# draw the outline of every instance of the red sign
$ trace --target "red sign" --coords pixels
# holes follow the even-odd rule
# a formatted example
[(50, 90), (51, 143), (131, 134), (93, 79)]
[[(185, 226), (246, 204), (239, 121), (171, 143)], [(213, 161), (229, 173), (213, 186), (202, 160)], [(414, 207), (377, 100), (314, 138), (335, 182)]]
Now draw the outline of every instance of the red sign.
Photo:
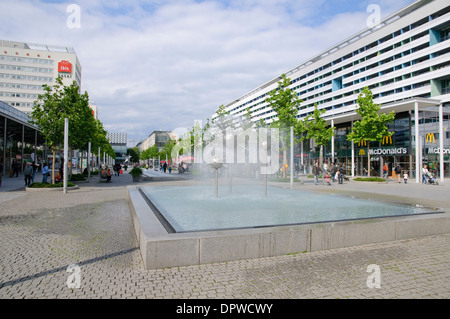
[(72, 64), (70, 62), (63, 60), (58, 63), (58, 72), (65, 73), (72, 73)]

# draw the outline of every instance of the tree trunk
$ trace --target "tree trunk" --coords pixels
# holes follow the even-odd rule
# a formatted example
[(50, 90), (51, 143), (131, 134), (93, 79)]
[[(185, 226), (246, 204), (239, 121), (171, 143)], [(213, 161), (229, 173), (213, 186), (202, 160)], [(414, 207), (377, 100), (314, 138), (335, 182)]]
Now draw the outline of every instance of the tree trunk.
[(323, 145), (320, 145), (319, 158), (319, 167), (323, 167)]
[(53, 157), (52, 162), (52, 184), (55, 184), (55, 163), (56, 152), (53, 148), (52, 150)]

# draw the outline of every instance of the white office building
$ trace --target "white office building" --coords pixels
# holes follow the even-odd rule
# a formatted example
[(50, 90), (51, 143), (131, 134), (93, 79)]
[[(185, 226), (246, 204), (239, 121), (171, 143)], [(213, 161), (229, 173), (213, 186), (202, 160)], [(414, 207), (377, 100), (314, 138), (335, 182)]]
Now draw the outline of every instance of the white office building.
[[(419, 182), (421, 164), (429, 164), (436, 174), (449, 176), (450, 130), (450, 2), (446, 0), (418, 0), (381, 21), (376, 27), (369, 27), (329, 48), (285, 73), (291, 81), (291, 88), (295, 90), (302, 101), (297, 117), (302, 118), (313, 112), (315, 104), (326, 111), (324, 117), (330, 125), (335, 127), (336, 134), (326, 149), (327, 160), (344, 164), (352, 175), (363, 174), (363, 167), (367, 167), (366, 147), (352, 143), (346, 139), (346, 134), (351, 131), (352, 123), (359, 118), (355, 111), (358, 95), (364, 87), (368, 87), (374, 95), (374, 102), (380, 104), (383, 112), (395, 111), (396, 118), (390, 129), (394, 134), (391, 140), (381, 143), (370, 143), (371, 150), (374, 154), (371, 165), (375, 175), (380, 174), (383, 163), (389, 163), (391, 169), (398, 163)], [(223, 105), (237, 121), (250, 110), (252, 121), (256, 122), (262, 119), (267, 123), (277, 120), (276, 114), (265, 101), (269, 92), (276, 89), (282, 75)], [(318, 155), (313, 143), (309, 143), (301, 152), (297, 149), (296, 153), (298, 160), (306, 165), (312, 164)]]
[(54, 84), (54, 80), (59, 76), (62, 76), (64, 85), (71, 85), (74, 81), (81, 87), (81, 65), (73, 48), (67, 47), (45, 45), (3, 40), (0, 40), (0, 100), (13, 107), (25, 113), (31, 112), (34, 102), (38, 97), (38, 95), (43, 93), (42, 85), (46, 84), (50, 86)]

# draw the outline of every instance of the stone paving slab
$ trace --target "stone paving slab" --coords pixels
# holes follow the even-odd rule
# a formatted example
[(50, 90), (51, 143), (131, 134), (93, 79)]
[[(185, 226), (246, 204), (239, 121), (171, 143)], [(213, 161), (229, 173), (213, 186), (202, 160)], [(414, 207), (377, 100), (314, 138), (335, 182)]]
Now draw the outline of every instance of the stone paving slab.
[[(31, 193), (20, 191), (0, 193), (0, 299), (89, 299), (93, 298), (122, 299), (148, 298), (189, 299), (206, 298), (210, 299), (235, 298), (247, 299), (336, 298), (377, 298), (384, 299), (417, 298), (450, 299), (450, 234), (377, 244), (314, 252), (293, 254), (275, 257), (166, 269), (144, 270), (142, 260), (133, 231), (127, 199), (126, 185), (132, 180), (128, 174), (114, 178), (112, 184), (104, 184), (93, 181), (65, 195), (59, 192), (47, 192)], [(367, 282), (372, 273), (367, 272), (368, 265), (377, 264), (380, 270), (380, 288), (369, 288)], [(333, 185), (335, 191), (346, 192), (367, 191), (363, 188), (350, 183), (339, 189)], [(68, 288), (68, 279), (76, 279), (79, 274), (80, 288)], [(403, 185), (392, 185), (392, 195), (396, 192), (405, 197)], [(67, 271), (71, 263), (80, 268), (72, 272)], [(382, 194), (382, 189), (375, 186), (372, 192)], [(443, 204), (448, 202), (447, 198), (439, 198)]]

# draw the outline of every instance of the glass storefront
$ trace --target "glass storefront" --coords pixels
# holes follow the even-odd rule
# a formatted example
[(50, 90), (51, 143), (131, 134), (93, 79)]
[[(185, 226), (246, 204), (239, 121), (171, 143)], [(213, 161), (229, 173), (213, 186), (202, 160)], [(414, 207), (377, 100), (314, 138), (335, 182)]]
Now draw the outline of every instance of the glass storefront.
[[(401, 167), (403, 172), (407, 172), (410, 178), (415, 178), (415, 163), (416, 139), (414, 135), (415, 129), (415, 122), (414, 111), (398, 112), (394, 120), (389, 126), (389, 131), (395, 133), (390, 137), (385, 137), (382, 142), (366, 142), (354, 143), (354, 165), (355, 175), (362, 176), (367, 175), (368, 161), (367, 152), (370, 152), (371, 168), (370, 176), (383, 176), (382, 166), (387, 165), (389, 177), (396, 176), (393, 171), (398, 163)], [(439, 145), (439, 107), (430, 107), (419, 111), (419, 135), (418, 139), (421, 152), (421, 165), (428, 165), (429, 170), (438, 177), (440, 172)], [(347, 175), (351, 175), (352, 163), (352, 143), (346, 139), (351, 129), (351, 122), (335, 125), (334, 150), (334, 163), (341, 165), (346, 169)], [(450, 177), (450, 105), (444, 105), (443, 109), (444, 177)], [(309, 148), (304, 148), (308, 164), (313, 165), (319, 158), (319, 150), (313, 147), (308, 153)], [(328, 164), (332, 163), (331, 144), (324, 146), (324, 162)]]
[[(440, 172), (440, 144), (439, 142), (441, 137), (439, 133), (439, 114), (437, 108), (431, 109), (419, 113), (419, 134), (418, 143), (422, 150), (421, 157), (423, 165), (427, 165), (429, 171), (430, 171), (438, 177)], [(450, 106), (444, 107), (443, 118), (443, 130), (444, 134), (443, 138), (444, 144), (443, 152), (444, 166), (444, 177), (450, 177), (450, 120)]]
[(3, 102), (0, 102), (0, 161), (3, 175), (12, 177), (17, 175), (22, 172), (27, 161), (34, 161), (41, 162), (43, 151), (43, 139), (36, 128), (27, 123), (28, 117), (23, 113), (16, 110)]

